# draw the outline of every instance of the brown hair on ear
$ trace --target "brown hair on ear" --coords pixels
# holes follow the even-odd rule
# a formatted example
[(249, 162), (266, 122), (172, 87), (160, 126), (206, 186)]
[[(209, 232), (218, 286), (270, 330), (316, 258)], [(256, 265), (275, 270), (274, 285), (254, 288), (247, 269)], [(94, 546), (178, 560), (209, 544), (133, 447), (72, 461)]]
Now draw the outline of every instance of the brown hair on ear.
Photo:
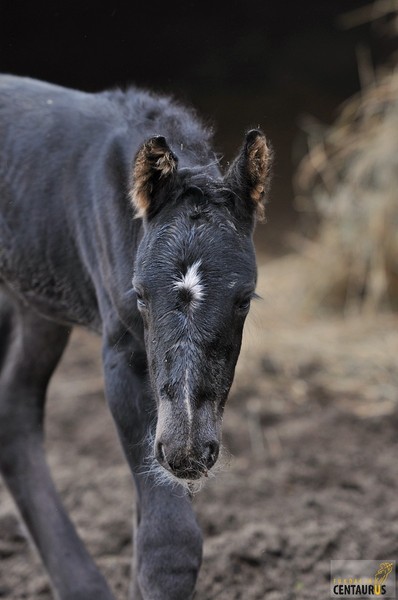
[(257, 220), (264, 220), (266, 196), (269, 188), (271, 177), (271, 169), (273, 157), (273, 151), (271, 146), (263, 132), (259, 130), (254, 129), (247, 132), (244, 144), (240, 152), (232, 164), (225, 178), (229, 186), (241, 196), (243, 200), (249, 200), (251, 209), (254, 209)]
[(257, 130), (251, 130), (246, 137), (247, 159), (247, 169), (249, 178), (251, 182), (250, 192), (250, 196), (255, 206), (257, 219), (263, 220), (265, 215), (265, 196), (270, 184), (271, 167), (273, 156), (273, 152), (264, 134)]
[(166, 139), (162, 136), (155, 136), (146, 141), (138, 151), (135, 158), (132, 176), (132, 187), (130, 191), (130, 196), (133, 204), (137, 212), (136, 217), (145, 217), (149, 213), (153, 196), (157, 189), (166, 183), (177, 170), (178, 160), (167, 144)]

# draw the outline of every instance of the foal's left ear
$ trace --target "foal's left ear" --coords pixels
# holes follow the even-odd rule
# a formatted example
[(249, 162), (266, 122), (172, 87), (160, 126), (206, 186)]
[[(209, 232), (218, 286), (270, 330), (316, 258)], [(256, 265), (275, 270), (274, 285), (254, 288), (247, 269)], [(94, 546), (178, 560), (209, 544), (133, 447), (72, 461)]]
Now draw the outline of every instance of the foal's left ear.
[(151, 212), (155, 212), (159, 199), (158, 197), (161, 191), (167, 188), (177, 170), (178, 160), (168, 145), (166, 139), (162, 136), (155, 136), (146, 141), (138, 151), (135, 158), (132, 176), (132, 185), (130, 191), (130, 196), (137, 213), (137, 217), (148, 217)]
[(271, 146), (262, 131), (254, 129), (247, 133), (245, 141), (241, 150), (231, 166), (225, 177), (225, 183), (246, 202), (248, 202), (248, 207), (256, 216), (260, 221), (264, 218), (266, 195), (270, 184), (273, 153)]

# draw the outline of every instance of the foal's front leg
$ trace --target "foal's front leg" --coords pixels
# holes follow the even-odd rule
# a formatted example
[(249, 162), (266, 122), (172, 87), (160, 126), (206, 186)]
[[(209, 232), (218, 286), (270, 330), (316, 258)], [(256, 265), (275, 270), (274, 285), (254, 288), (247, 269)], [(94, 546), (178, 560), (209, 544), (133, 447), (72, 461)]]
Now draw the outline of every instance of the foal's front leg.
[[(3, 334), (0, 344), (2, 358), (0, 372), (0, 470), (26, 524), (50, 576), (55, 597), (59, 600), (112, 600), (113, 596), (106, 582), (89, 555), (67, 515), (51, 478), (44, 451), (43, 420), (47, 385), (67, 343), (69, 332), (65, 327), (49, 321), (15, 303), (13, 310), (1, 311), (2, 320), (0, 330)], [(0, 301), (3, 305), (8, 300), (0, 295)]]
[(145, 600), (189, 600), (192, 596), (201, 562), (202, 552), (202, 537), (194, 515), (188, 493), (181, 487), (175, 487), (168, 483), (159, 484), (148, 470), (148, 452), (150, 461), (154, 450), (148, 445), (147, 440), (154, 414), (154, 404), (146, 389), (144, 357), (132, 356), (130, 347), (119, 350), (111, 344), (105, 344), (103, 355), (107, 397), (125, 454), (135, 480), (137, 495), (137, 510), (136, 529), (134, 533), (134, 572), (135, 580), (132, 587), (132, 600), (137, 600), (141, 597)]

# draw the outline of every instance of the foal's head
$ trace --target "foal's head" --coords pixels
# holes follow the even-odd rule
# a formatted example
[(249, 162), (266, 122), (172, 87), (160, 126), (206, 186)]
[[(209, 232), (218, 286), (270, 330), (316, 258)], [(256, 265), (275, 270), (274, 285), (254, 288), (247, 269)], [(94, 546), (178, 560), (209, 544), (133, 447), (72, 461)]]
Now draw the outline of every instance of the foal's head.
[(271, 151), (261, 131), (253, 130), (248, 133), (242, 149), (224, 178), (212, 178), (202, 168), (178, 169), (177, 159), (163, 137), (152, 138), (141, 147), (135, 161), (132, 194), (133, 203), (144, 222), (144, 234), (139, 246), (133, 282), (144, 326), (150, 380), (158, 411), (154, 451), (157, 461), (170, 473), (181, 480), (191, 481), (201, 478), (215, 464), (219, 452), (222, 416), (240, 350), (243, 327), (256, 286), (256, 267), (252, 236), (256, 216), (262, 216), (271, 160)]

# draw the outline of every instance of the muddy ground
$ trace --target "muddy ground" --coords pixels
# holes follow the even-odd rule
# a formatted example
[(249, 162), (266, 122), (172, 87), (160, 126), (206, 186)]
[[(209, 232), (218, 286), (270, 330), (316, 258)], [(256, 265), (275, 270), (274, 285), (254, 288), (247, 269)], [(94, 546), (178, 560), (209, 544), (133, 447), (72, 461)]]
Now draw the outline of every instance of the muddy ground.
[[(294, 254), (280, 258), (261, 260), (259, 290), (263, 298), (255, 304), (247, 327), (244, 346), (225, 418), (224, 441), (230, 455), (226, 468), (193, 499), (205, 536), (204, 559), (196, 596), (200, 600), (254, 600), (327, 599), (330, 558), (398, 559), (398, 317), (390, 315), (356, 315), (345, 319), (317, 313), (307, 305), (305, 275), (312, 266)], [(103, 397), (98, 339), (80, 329), (75, 333), (49, 392), (47, 436), (49, 458), (58, 488), (85, 542), (108, 578), (118, 599), (127, 598), (131, 548), (130, 527), (133, 489)], [(4, 487), (0, 483), (0, 597), (15, 600), (24, 598), (46, 600), (51, 597), (46, 576), (16, 517), (15, 509)]]

